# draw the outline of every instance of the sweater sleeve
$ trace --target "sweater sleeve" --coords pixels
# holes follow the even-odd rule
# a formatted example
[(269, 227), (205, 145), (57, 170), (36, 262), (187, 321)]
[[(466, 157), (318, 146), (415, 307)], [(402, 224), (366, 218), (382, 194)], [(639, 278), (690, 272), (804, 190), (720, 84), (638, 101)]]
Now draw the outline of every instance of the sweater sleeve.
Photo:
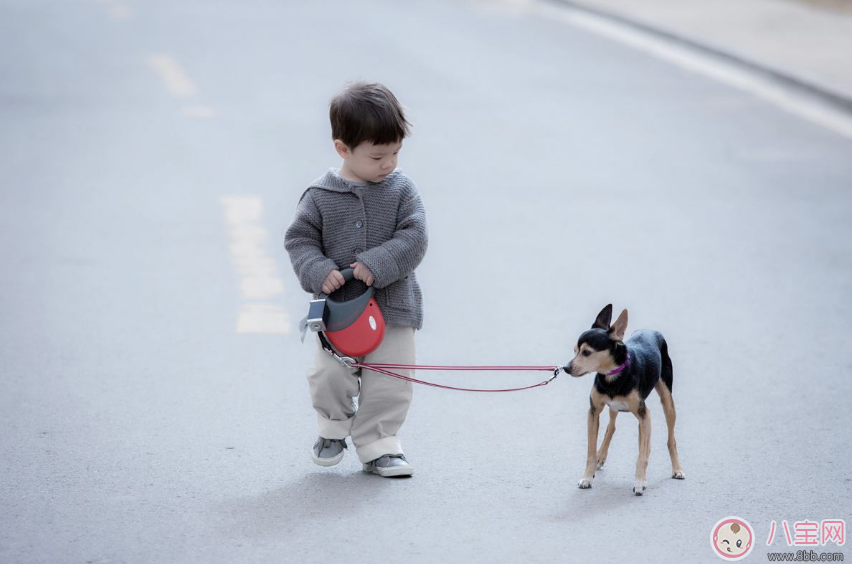
[(334, 261), (325, 256), (322, 241), (322, 217), (319, 210), (314, 201), (309, 190), (304, 194), (297, 207), (295, 217), (285, 234), (285, 248), (289, 254), (292, 265), (303, 289), (308, 292), (320, 294), (322, 283), (333, 270), (338, 268)]
[(405, 188), (398, 212), (396, 230), (393, 237), (387, 242), (358, 254), (355, 258), (364, 264), (371, 271), (375, 278), (374, 285), (378, 288), (383, 288), (407, 276), (419, 265), (426, 253), (428, 242), (428, 234), (424, 207), (416, 186), (409, 181)]

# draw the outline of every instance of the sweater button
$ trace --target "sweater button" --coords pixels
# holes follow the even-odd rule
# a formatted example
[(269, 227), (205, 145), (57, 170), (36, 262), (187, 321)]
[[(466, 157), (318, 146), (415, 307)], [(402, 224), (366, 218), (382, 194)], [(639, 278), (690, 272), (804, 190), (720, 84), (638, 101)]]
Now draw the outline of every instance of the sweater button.
[(361, 221), (357, 221), (355, 224), (355, 227), (359, 229), (362, 228), (363, 224)]

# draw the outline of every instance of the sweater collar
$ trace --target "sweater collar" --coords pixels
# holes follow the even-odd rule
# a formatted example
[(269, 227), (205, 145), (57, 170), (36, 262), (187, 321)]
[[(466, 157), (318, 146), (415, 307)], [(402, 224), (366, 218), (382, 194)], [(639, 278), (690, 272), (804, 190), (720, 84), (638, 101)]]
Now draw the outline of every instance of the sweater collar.
[[(353, 192), (353, 186), (345, 181), (334, 168), (330, 168), (324, 175), (313, 182), (310, 186), (336, 192)], [(392, 172), (379, 183), (375, 183), (367, 182), (367, 187), (372, 186), (376, 186), (384, 184), (393, 179), (397, 176), (401, 170), (397, 169)]]

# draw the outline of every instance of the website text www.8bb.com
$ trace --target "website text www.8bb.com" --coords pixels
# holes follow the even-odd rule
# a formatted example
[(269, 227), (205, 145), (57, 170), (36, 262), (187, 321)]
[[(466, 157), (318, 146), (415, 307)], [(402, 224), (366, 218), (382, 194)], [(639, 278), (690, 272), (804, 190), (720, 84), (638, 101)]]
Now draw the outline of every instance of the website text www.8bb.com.
[(818, 553), (812, 550), (799, 550), (794, 552), (771, 552), (767, 553), (767, 557), (770, 562), (837, 562), (844, 561), (844, 557), (843, 553), (837, 552), (828, 552)]

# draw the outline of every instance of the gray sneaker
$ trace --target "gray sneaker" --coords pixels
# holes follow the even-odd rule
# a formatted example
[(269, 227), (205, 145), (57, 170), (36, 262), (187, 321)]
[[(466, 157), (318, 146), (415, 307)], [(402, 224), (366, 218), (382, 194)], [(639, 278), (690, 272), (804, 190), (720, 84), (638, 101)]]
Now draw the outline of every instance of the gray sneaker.
[(383, 477), (388, 477), (411, 476), (414, 472), (414, 468), (406, 459), (404, 455), (400, 454), (393, 454), (391, 455), (384, 455), (362, 466), (363, 471), (377, 474)]
[(345, 449), (348, 448), (345, 439), (326, 439), (320, 436), (312, 449), (312, 460), (318, 465), (326, 467), (333, 466), (339, 463), (342, 459), (345, 453)]

